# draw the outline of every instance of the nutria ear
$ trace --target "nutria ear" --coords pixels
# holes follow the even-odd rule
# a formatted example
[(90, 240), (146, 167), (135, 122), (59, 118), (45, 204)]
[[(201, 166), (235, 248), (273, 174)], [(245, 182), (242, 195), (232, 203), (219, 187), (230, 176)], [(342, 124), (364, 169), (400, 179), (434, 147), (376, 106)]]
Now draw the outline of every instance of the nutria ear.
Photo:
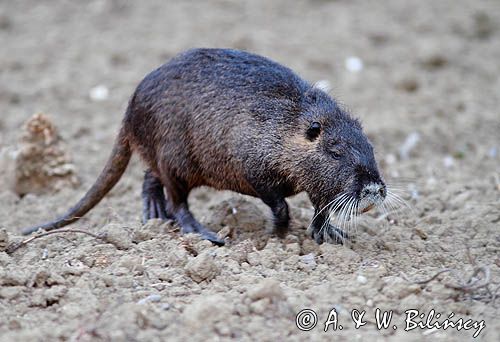
[(307, 130), (306, 133), (307, 138), (311, 141), (315, 140), (320, 134), (321, 132), (321, 123), (315, 121), (314, 123), (313, 121)]
[(325, 92), (326, 93), (330, 93), (330, 92), (332, 88), (330, 82), (327, 80), (319, 80), (313, 84), (313, 88), (321, 90)]

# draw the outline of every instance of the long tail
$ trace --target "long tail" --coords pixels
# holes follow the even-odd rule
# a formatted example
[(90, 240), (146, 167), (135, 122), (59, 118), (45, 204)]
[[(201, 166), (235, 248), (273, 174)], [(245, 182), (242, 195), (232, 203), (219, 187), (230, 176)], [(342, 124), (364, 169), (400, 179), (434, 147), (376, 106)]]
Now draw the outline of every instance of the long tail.
[(75, 206), (68, 210), (66, 214), (54, 221), (28, 228), (22, 229), (22, 234), (27, 235), (41, 229), (48, 231), (63, 227), (76, 221), (84, 215), (100, 202), (105, 195), (110, 191), (119, 180), (126, 169), (132, 154), (130, 146), (125, 134), (123, 127), (122, 127), (114, 145), (113, 150), (103, 170), (93, 185), (79, 202)]

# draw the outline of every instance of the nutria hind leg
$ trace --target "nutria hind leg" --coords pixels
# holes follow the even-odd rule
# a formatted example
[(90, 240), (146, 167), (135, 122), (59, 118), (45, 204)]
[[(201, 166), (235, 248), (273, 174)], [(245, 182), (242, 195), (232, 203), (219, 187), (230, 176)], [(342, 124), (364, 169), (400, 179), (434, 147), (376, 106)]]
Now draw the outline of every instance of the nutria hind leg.
[(142, 190), (143, 210), (143, 216), (142, 220), (144, 224), (151, 219), (160, 219), (164, 220), (169, 219), (173, 219), (173, 216), (167, 212), (167, 202), (165, 196), (164, 190), (164, 186), (158, 178), (154, 176), (150, 169), (145, 172)]
[(328, 222), (328, 215), (325, 213), (318, 213), (317, 208), (314, 215), (314, 219), (308, 231), (311, 236), (318, 244), (322, 244), (324, 242), (342, 244), (347, 240), (351, 238), (346, 232), (339, 228), (333, 225)]
[(162, 175), (161, 179), (167, 195), (168, 201), (166, 202), (167, 212), (171, 214), (173, 218), (181, 228), (181, 234), (194, 233), (199, 234), (202, 238), (210, 241), (216, 245), (221, 246), (225, 244), (224, 240), (219, 238), (216, 233), (208, 229), (196, 220), (190, 211), (188, 206), (187, 199), (190, 190), (187, 186), (186, 183), (179, 179)]
[(249, 176), (248, 180), (255, 191), (257, 197), (261, 199), (267, 206), (269, 206), (273, 214), (273, 220), (274, 226), (272, 232), (281, 238), (287, 237), (286, 236), (289, 231), (290, 218), (288, 205), (285, 198), (291, 194), (292, 192), (290, 187), (285, 185), (270, 187), (266, 183), (261, 181), (261, 177)]

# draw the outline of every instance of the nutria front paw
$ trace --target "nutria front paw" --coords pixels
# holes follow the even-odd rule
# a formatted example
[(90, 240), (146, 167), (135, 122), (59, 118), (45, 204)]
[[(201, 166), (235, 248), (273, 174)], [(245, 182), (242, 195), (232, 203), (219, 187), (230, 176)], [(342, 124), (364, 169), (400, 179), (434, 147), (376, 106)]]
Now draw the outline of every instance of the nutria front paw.
[(351, 239), (350, 235), (341, 229), (333, 225), (329, 224), (321, 229), (313, 229), (310, 233), (313, 240), (320, 244), (324, 242), (329, 243), (340, 244), (344, 244), (345, 241)]

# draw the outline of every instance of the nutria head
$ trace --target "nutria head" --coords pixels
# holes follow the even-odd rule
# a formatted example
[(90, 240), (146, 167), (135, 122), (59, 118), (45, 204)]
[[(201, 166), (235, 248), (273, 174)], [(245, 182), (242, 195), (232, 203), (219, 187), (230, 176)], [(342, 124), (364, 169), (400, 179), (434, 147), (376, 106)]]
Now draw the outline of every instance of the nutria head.
[(293, 175), (288, 176), (300, 187), (299, 191), (306, 191), (316, 208), (338, 211), (349, 205), (348, 213), (359, 213), (367, 211), (383, 202), (386, 196), (386, 186), (379, 173), (372, 146), (362, 129), (361, 124), (344, 110), (326, 93), (318, 89), (313, 88), (306, 93), (300, 113), (294, 123), (293, 136), (284, 146), (285, 154), (289, 154), (288, 159), (294, 164)]

